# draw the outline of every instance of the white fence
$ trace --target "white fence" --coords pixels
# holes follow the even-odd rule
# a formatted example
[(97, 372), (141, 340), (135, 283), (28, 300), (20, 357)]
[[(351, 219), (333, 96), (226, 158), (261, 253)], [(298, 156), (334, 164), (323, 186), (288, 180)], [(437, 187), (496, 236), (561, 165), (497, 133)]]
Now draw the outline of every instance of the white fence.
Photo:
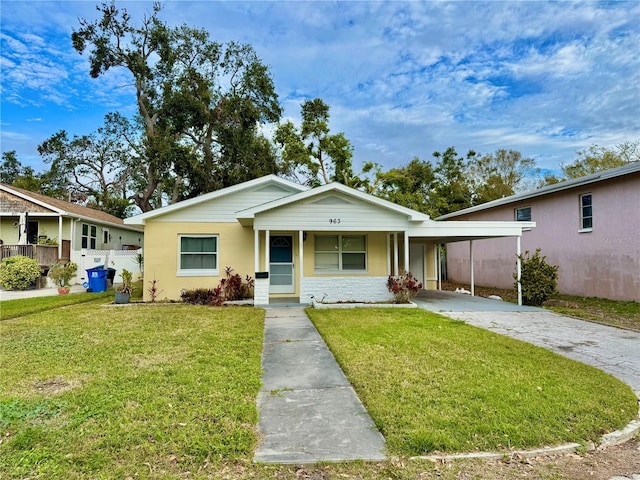
[(75, 262), (78, 266), (77, 277), (72, 280), (72, 283), (82, 284), (88, 280), (86, 270), (101, 265), (105, 268), (113, 268), (116, 270), (115, 275), (114, 284), (122, 283), (121, 273), (123, 269), (127, 269), (134, 274), (134, 280), (139, 272), (138, 263), (136, 259), (137, 255), (142, 253), (142, 249), (134, 250), (95, 250), (83, 249), (82, 251), (71, 251), (71, 261)]

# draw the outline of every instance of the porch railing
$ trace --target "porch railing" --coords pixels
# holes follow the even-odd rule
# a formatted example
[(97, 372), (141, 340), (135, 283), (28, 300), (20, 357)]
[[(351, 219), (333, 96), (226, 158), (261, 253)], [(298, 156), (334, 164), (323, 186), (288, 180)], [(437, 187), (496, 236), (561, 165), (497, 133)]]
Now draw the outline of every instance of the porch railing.
[(57, 262), (58, 260), (58, 246), (52, 245), (1, 245), (1, 259), (21, 255), (37, 260), (39, 265), (42, 267), (48, 267)]

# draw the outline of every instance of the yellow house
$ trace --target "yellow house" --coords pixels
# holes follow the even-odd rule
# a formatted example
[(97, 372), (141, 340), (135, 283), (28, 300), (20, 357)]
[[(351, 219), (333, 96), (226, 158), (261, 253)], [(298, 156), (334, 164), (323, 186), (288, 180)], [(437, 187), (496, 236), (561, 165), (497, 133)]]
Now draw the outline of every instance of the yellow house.
[(436, 222), (423, 213), (412, 210), (334, 182), (313, 189), (270, 175), (125, 219), (125, 224), (144, 226), (145, 281), (156, 279), (167, 298), (178, 300), (183, 289), (216, 287), (228, 266), (241, 275), (255, 277), (255, 305), (266, 305), (271, 299), (286, 297), (307, 304), (314, 299), (328, 301), (383, 301), (392, 298), (386, 287), (388, 276), (410, 270), (428, 290), (438, 288), (438, 246), (453, 239), (466, 240), (499, 236), (520, 237), (523, 227), (530, 228), (536, 225), (519, 222)]

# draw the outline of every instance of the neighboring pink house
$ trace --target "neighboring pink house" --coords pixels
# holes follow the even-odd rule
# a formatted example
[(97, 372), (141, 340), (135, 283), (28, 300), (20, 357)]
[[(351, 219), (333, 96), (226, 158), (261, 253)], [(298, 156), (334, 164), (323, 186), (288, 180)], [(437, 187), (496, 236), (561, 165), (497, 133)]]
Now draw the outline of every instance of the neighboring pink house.
[[(523, 232), (521, 240), (522, 252), (528, 250), (532, 253), (539, 247), (549, 263), (559, 266), (558, 290), (565, 294), (623, 300), (640, 301), (640, 162), (636, 161), (620, 167), (504, 198), (442, 216), (437, 220), (511, 220), (536, 222), (536, 228)], [(470, 274), (469, 259), (473, 257), (474, 275), (476, 285), (512, 288), (516, 261), (513, 238), (474, 240), (471, 256), (468, 242), (447, 243), (447, 274), (449, 280), (469, 283)]]

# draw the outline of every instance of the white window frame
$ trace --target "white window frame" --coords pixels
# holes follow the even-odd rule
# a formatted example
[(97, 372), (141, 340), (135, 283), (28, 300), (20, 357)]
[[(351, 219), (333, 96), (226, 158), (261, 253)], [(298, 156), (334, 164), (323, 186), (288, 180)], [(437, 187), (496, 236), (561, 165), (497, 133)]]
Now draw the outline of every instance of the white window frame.
[[(88, 249), (93, 250), (97, 249), (97, 234), (98, 230), (97, 226), (92, 224), (82, 223), (81, 226), (81, 247), (84, 249)], [(85, 225), (87, 228), (87, 235), (84, 234), (84, 229)], [(92, 228), (95, 234), (91, 236)], [(85, 240), (86, 238), (86, 246), (84, 246)]]
[[(592, 232), (593, 228), (593, 197), (592, 193), (587, 193), (579, 195), (579, 217), (580, 215), (579, 233), (583, 233)], [(584, 210), (585, 206), (583, 204), (583, 197), (590, 197), (590, 205), (587, 206), (591, 208), (591, 216), (584, 216)], [(591, 227), (585, 227), (584, 224), (585, 219), (591, 219)]]
[[(219, 261), (220, 239), (218, 234), (178, 234), (177, 257), (177, 276), (181, 276), (185, 277), (192, 276), (219, 276)], [(181, 269), (181, 258), (182, 252), (181, 250), (182, 238), (210, 238), (212, 237), (216, 239), (216, 252), (203, 252), (210, 254), (215, 255), (215, 269)]]
[[(328, 234), (324, 235), (314, 235), (314, 274), (333, 274), (337, 273), (344, 274), (366, 274), (368, 271), (368, 236), (365, 234)], [(316, 238), (321, 237), (337, 237), (338, 239), (338, 269), (317, 269), (316, 265), (315, 256), (318, 253), (324, 253), (321, 251), (317, 251), (315, 245)], [(365, 269), (343, 269), (343, 253), (364, 253)], [(362, 251), (343, 251), (343, 241), (342, 240), (344, 236), (349, 237), (358, 236), (363, 237), (365, 249)]]

